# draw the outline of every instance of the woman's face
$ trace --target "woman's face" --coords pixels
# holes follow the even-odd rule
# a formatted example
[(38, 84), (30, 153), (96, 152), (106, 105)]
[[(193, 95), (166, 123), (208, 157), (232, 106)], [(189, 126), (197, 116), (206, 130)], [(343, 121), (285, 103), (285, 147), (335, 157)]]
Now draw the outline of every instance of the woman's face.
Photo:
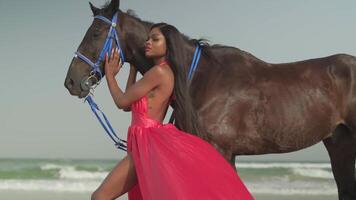
[(147, 40), (145, 43), (145, 56), (148, 58), (158, 58), (162, 57), (166, 55), (166, 51), (167, 47), (166, 46), (166, 41), (164, 36), (158, 27), (154, 27), (150, 32)]

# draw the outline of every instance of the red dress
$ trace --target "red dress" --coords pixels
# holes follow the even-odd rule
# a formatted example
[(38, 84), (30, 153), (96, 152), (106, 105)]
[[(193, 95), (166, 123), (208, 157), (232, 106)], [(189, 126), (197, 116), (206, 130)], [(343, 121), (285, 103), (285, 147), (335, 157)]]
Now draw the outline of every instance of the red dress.
[(127, 143), (129, 152), (134, 160), (138, 183), (128, 192), (128, 199), (131, 200), (252, 200), (254, 199), (233, 168), (213, 146), (204, 140), (196, 136), (180, 130), (171, 123), (164, 124), (148, 116), (147, 111), (148, 100), (146, 94), (131, 105), (132, 117), (132, 122), (128, 129)]

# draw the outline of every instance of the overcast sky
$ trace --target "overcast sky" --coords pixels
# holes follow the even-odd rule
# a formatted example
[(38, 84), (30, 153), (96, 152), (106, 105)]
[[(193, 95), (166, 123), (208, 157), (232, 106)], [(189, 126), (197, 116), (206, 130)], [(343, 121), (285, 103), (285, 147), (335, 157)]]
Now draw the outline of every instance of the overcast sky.
[[(0, 158), (101, 158), (120, 159), (126, 154), (115, 149), (111, 141), (92, 114), (89, 106), (77, 98), (70, 96), (63, 84), (72, 57), (93, 19), (87, 0), (33, 0), (29, 1), (25, 0), (10, 1), (0, 0), (0, 56), (1, 60), (0, 97)], [(167, 22), (176, 26), (179, 30), (192, 38), (205, 38), (214, 43), (234, 46), (251, 53), (262, 60), (273, 63), (282, 63), (327, 56), (338, 53), (356, 54), (356, 1), (309, 0), (270, 0), (266, 1), (252, 0), (227, 0), (223, 1), (203, 0), (149, 0), (127, 0), (121, 2), (121, 10), (134, 9), (140, 18), (154, 22)], [(125, 139), (131, 115), (116, 108), (104, 80), (95, 93), (96, 101), (109, 118), (121, 137)], [(304, 160), (329, 160), (324, 145), (320, 143), (309, 148), (296, 152), (285, 154), (271, 154), (256, 156), (243, 156), (239, 160), (281, 160), (285, 161)], [(118, 76), (119, 86), (124, 90), (128, 73), (127, 64)], [(103, 0), (90, 1), (97, 6), (101, 6), (106, 2)], [(168, 122), (171, 111), (170, 109), (164, 123)]]

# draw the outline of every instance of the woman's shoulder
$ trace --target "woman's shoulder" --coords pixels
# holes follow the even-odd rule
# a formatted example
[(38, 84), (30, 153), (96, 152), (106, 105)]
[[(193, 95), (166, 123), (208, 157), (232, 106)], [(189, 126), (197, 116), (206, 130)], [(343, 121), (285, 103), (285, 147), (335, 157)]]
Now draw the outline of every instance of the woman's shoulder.
[(146, 75), (146, 73), (150, 76), (150, 75), (161, 76), (166, 76), (172, 73), (171, 69), (170, 69), (169, 65), (164, 64), (162, 65), (155, 65), (149, 69), (144, 75)]

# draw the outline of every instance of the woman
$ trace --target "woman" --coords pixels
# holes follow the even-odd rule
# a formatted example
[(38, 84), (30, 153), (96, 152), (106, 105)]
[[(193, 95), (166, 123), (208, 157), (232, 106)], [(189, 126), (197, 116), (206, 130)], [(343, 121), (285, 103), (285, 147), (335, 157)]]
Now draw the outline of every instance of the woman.
[[(196, 113), (192, 106), (188, 92), (187, 73), (181, 66), (182, 54), (182, 45), (183, 35), (174, 27), (163, 22), (152, 26), (149, 36), (145, 44), (145, 56), (154, 60), (155, 66), (146, 72), (141, 80), (135, 82), (137, 71), (134, 66), (130, 66), (130, 72), (125, 93), (118, 87), (115, 77), (121, 68), (118, 49), (114, 50), (110, 58), (106, 55), (105, 72), (107, 81), (110, 92), (118, 108), (132, 111), (132, 121), (128, 131), (127, 143), (128, 147), (127, 156), (117, 164), (100, 186), (92, 195), (92, 199), (115, 199), (128, 191), (129, 200), (241, 200), (249, 200), (253, 198), (232, 167), (213, 146), (204, 140), (190, 133), (199, 134), (199, 128), (197, 124)], [(180, 121), (180, 125), (184, 131), (179, 129), (171, 123), (162, 124), (169, 105), (174, 99), (175, 115)]]

